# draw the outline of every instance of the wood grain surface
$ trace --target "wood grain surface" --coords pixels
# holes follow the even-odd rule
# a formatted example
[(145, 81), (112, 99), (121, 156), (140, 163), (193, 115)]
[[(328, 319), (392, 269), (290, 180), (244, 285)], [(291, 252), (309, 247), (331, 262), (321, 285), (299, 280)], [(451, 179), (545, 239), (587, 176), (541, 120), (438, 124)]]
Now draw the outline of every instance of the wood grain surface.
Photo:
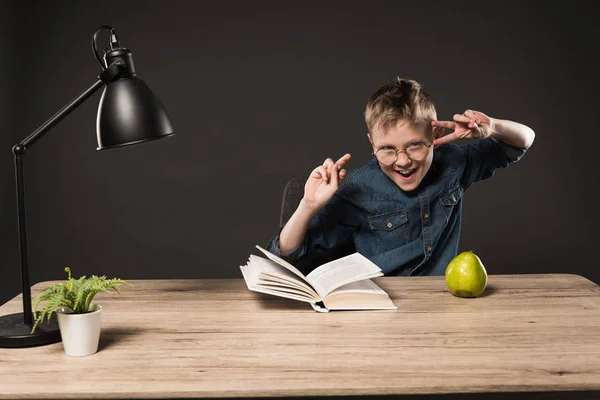
[[(317, 313), (306, 303), (250, 292), (242, 279), (187, 280), (131, 280), (132, 288), (123, 288), (122, 297), (99, 294), (94, 301), (104, 306), (99, 353), (83, 358), (68, 357), (63, 351), (62, 343), (25, 349), (0, 349), (0, 398), (157, 398), (370, 395), (570, 391), (600, 391), (600, 286), (580, 276), (568, 274), (528, 274), (524, 275), (490, 275), (486, 291), (482, 297), (471, 299), (456, 298), (447, 291), (444, 277), (384, 277), (374, 279), (391, 297), (399, 310)], [(22, 299), (18, 296), (0, 307), (0, 315), (21, 312)], [(55, 282), (44, 282), (33, 286), (33, 296), (44, 286)]]

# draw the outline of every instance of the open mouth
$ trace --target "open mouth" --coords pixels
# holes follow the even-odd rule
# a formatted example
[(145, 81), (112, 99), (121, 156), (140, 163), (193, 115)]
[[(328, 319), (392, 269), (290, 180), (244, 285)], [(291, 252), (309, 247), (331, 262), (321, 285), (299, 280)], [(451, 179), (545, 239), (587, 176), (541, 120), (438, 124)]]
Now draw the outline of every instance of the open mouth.
[(416, 171), (416, 168), (412, 168), (414, 169), (402, 170), (393, 170), (404, 180), (408, 180), (413, 176)]

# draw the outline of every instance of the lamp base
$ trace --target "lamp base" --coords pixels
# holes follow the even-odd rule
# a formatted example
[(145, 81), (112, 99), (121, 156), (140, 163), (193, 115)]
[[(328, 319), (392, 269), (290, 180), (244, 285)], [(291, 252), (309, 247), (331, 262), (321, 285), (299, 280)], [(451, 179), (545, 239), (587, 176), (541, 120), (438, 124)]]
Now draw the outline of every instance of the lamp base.
[(24, 317), (23, 313), (0, 316), (0, 348), (20, 348), (40, 346), (56, 343), (61, 341), (61, 337), (55, 312), (53, 312), (49, 324), (44, 318), (44, 322), (38, 324), (34, 333), (31, 333), (32, 326), (29, 326), (24, 323)]

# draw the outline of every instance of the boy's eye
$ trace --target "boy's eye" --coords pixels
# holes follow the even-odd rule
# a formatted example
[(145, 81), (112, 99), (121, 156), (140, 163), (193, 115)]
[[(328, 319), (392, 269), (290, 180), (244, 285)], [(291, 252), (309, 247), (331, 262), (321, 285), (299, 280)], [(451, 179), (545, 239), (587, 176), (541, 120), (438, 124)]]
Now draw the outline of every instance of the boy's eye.
[(417, 149), (424, 145), (423, 144), (422, 142), (416, 142), (418, 143), (413, 143), (408, 146), (407, 148), (410, 149)]
[(379, 149), (381, 150), (390, 150), (395, 151), (395, 149), (393, 147), (389, 146), (384, 146)]

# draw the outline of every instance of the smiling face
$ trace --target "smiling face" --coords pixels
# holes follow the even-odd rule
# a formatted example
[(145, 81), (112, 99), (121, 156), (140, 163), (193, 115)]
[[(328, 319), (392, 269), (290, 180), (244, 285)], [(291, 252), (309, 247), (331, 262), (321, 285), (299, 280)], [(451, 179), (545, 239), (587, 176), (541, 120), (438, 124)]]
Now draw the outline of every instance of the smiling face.
[[(435, 107), (431, 98), (417, 81), (397, 77), (394, 81), (381, 87), (370, 96), (365, 109), (365, 121), (369, 132), (368, 136), (373, 148), (374, 153), (382, 148), (390, 150), (389, 156), (385, 160), (391, 159), (392, 163), (382, 162), (382, 158), (378, 156), (379, 164), (386, 175), (404, 191), (412, 191), (418, 187), (431, 167), (433, 159), (433, 145), (434, 134), (431, 122), (437, 119)], [(416, 160), (408, 158), (407, 154), (404, 150), (411, 153)], [(393, 162), (395, 155), (394, 150), (398, 151), (397, 161)], [(443, 130), (435, 133), (436, 137), (440, 135)], [(416, 154), (424, 157), (417, 157)]]
[[(421, 128), (412, 126), (405, 120), (400, 120), (395, 124), (387, 128), (379, 127), (375, 128), (368, 134), (369, 140), (372, 144), (374, 153), (382, 148), (386, 149), (403, 150), (409, 148), (414, 148), (424, 145), (430, 145), (432, 141), (432, 133), (428, 127)], [(386, 165), (380, 162), (378, 162), (383, 172), (404, 191), (411, 191), (416, 189), (426, 175), (431, 166), (433, 158), (433, 146), (429, 146), (425, 157), (419, 161), (412, 160), (408, 158), (406, 153), (399, 151), (397, 161), (390, 165)]]

